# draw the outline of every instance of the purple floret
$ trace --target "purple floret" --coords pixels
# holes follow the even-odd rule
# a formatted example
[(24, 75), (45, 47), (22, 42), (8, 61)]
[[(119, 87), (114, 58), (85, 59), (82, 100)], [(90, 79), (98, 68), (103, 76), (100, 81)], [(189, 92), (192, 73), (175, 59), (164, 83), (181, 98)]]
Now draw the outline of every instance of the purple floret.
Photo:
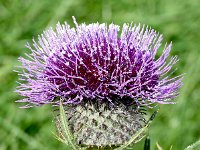
[(158, 104), (156, 103), (165, 104), (174, 103), (173, 99), (178, 95), (178, 90), (182, 84), (182, 75), (178, 76), (172, 78), (167, 74), (178, 60), (177, 56), (171, 57), (169, 62), (166, 62), (170, 52), (172, 44), (166, 45), (161, 56), (157, 60), (155, 56), (161, 44), (162, 36), (152, 29), (140, 25), (124, 24), (120, 33), (120, 27), (114, 24), (109, 25), (96, 23), (87, 25), (83, 24), (78, 25), (74, 18), (75, 28), (72, 28), (66, 23), (62, 25), (58, 23), (55, 31), (51, 28), (38, 37), (38, 42), (33, 41), (33, 46), (26, 45), (31, 50), (32, 54), (27, 54), (27, 58), (20, 57), (19, 60), (22, 64), (23, 71), (19, 72), (20, 85), (18, 87), (17, 92), (26, 98), (18, 101), (28, 103), (25, 107), (37, 106), (48, 103), (55, 104), (59, 104), (59, 98), (63, 99), (65, 104), (73, 103), (77, 104), (87, 99), (95, 101), (107, 101), (112, 103), (114, 97), (127, 97), (131, 98), (137, 103), (143, 105)]

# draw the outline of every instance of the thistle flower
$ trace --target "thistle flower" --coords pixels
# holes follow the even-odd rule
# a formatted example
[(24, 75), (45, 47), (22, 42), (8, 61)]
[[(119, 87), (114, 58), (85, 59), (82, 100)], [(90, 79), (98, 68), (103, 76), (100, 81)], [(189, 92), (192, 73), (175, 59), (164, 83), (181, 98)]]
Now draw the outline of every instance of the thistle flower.
[(161, 56), (156, 59), (157, 50), (161, 46), (162, 36), (153, 29), (144, 26), (128, 24), (124, 24), (120, 32), (120, 26), (113, 24), (108, 25), (96, 23), (87, 25), (85, 23), (78, 25), (74, 17), (75, 28), (72, 28), (66, 23), (62, 25), (58, 23), (55, 31), (51, 28), (39, 36), (37, 42), (33, 39), (33, 45), (26, 44), (31, 51), (31, 54), (26, 54), (27, 58), (20, 57), (19, 60), (22, 64), (23, 71), (19, 73), (20, 84), (18, 87), (17, 92), (26, 98), (18, 101), (28, 103), (23, 107), (28, 107), (39, 106), (45, 104), (59, 105), (61, 98), (67, 114), (70, 128), (77, 140), (78, 144), (102, 146), (111, 145), (119, 145), (124, 143), (130, 139), (137, 131), (145, 125), (144, 113), (140, 107), (150, 107), (159, 104), (169, 104), (174, 103), (173, 99), (178, 95), (178, 90), (182, 84), (182, 75), (171, 78), (169, 73), (178, 60), (177, 56), (172, 56), (167, 64), (167, 59), (171, 49), (172, 43), (165, 46)]

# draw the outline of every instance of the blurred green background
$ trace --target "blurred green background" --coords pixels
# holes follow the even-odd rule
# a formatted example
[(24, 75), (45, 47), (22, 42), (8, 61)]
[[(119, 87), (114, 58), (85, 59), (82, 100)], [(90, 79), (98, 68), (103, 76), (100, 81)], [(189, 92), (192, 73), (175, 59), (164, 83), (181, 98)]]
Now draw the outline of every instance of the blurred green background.
[[(72, 25), (72, 16), (75, 16), (79, 23), (105, 22), (109, 23), (113, 22), (121, 26), (124, 22), (129, 22), (146, 24), (154, 28), (165, 36), (163, 43), (173, 41), (173, 46), (171, 55), (178, 55), (180, 60), (176, 66), (178, 69), (176, 74), (185, 73), (184, 84), (180, 91), (180, 96), (176, 99), (177, 105), (166, 105), (162, 106), (158, 114), (150, 128), (151, 145), (153, 150), (156, 149), (156, 141), (166, 150), (172, 145), (174, 150), (179, 150), (183, 149), (188, 145), (194, 142), (200, 138), (200, 45), (200, 0), (62, 0), (58, 1), (52, 0), (0, 0), (0, 150), (43, 150), (66, 149), (66, 146), (61, 143), (54, 138), (52, 132), (56, 132), (52, 122), (53, 118), (50, 106), (43, 106), (39, 108), (25, 109), (18, 109), (23, 104), (15, 103), (20, 97), (14, 92), (16, 85), (17, 75), (13, 70), (15, 65), (19, 65), (17, 58), (26, 52), (30, 52), (25, 47), (26, 42), (30, 42), (33, 37), (37, 38), (37, 35), (50, 26), (54, 27), (59, 20), (62, 24), (65, 21)], [(135, 149), (142, 150), (143, 142), (136, 145)]]

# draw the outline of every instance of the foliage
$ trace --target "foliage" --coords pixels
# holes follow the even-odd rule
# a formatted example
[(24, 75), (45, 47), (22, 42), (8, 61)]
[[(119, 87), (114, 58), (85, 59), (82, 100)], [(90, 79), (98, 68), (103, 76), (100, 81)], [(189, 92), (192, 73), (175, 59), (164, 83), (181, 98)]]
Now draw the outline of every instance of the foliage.
[(200, 141), (198, 141), (194, 143), (186, 148), (185, 150), (200, 150)]

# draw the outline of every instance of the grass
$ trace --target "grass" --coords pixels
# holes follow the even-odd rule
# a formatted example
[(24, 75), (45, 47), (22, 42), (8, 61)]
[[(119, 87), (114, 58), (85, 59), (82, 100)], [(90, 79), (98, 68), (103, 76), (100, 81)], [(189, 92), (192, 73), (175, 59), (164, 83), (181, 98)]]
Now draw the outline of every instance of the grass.
[[(56, 2), (52, 0), (0, 0), (0, 110), (0, 149), (5, 150), (9, 149), (14, 150), (31, 150), (46, 149), (50, 150), (59, 149), (66, 149), (65, 146), (54, 138), (52, 133), (55, 129), (52, 122), (53, 118), (50, 106), (44, 106), (40, 108), (26, 109), (19, 109), (20, 104), (14, 102), (21, 98), (14, 92), (16, 85), (17, 75), (13, 70), (15, 65), (18, 65), (17, 58), (28, 51), (24, 46), (26, 42), (30, 42), (33, 37), (37, 38), (37, 35), (50, 26), (54, 26), (59, 20), (62, 24), (65, 21), (72, 25), (72, 20), (71, 16), (75, 16), (78, 22), (84, 22), (88, 23), (97, 22), (112, 22), (121, 25), (125, 22), (132, 22), (136, 23), (147, 24), (164, 34), (164, 42), (168, 42), (173, 41), (173, 47), (171, 55), (178, 55), (180, 60), (176, 66), (178, 69), (176, 74), (185, 73), (184, 84), (180, 92), (180, 96), (176, 99), (177, 105), (166, 105), (162, 106), (157, 116), (150, 127), (151, 148), (156, 150), (156, 141), (162, 147), (167, 150), (173, 145), (173, 150), (178, 150), (183, 149), (200, 138), (200, 115), (199, 111), (200, 105), (200, 51), (200, 47), (199, 43), (200, 39), (200, 5), (199, 0), (132, 0), (134, 1), (126, 0), (117, 1), (111, 0), (61, 0)], [(143, 143), (137, 145), (136, 149), (142, 149)]]

